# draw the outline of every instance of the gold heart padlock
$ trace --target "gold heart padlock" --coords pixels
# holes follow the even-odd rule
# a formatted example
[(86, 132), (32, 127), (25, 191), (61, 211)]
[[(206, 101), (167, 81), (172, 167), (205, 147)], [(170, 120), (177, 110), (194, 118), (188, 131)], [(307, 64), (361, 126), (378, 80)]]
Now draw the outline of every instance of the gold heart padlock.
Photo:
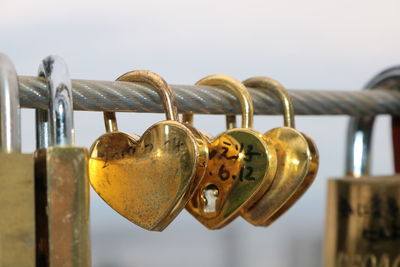
[(251, 98), (245, 86), (237, 80), (225, 75), (212, 75), (201, 80), (195, 85), (214, 86), (222, 86), (233, 91), (239, 100), (242, 110), (242, 128), (236, 128), (228, 130), (209, 141), (209, 160), (205, 175), (198, 188), (186, 207), (193, 216), (209, 229), (216, 229), (221, 228), (240, 215), (240, 211), (243, 207), (251, 205), (264, 194), (272, 182), (277, 166), (275, 150), (262, 134), (251, 129), (253, 121), (253, 106)]
[(267, 226), (277, 219), (285, 212), (299, 199), (312, 183), (316, 175), (318, 167), (318, 151), (316, 146), (311, 138), (295, 129), (294, 116), (294, 109), (289, 95), (284, 87), (276, 81), (265, 77), (254, 77), (243, 82), (247, 87), (262, 88), (272, 93), (279, 98), (283, 108), (285, 127), (280, 127), (272, 129), (264, 134), (267, 139), (272, 143), (276, 150), (278, 161), (278, 165), (275, 177), (271, 186), (268, 190), (254, 205), (246, 207), (242, 210), (242, 217), (252, 224), (258, 226)]
[(134, 223), (148, 230), (161, 231), (171, 222), (184, 207), (196, 189), (204, 175), (208, 160), (208, 151), (207, 142), (202, 135), (193, 128), (179, 122), (172, 91), (166, 82), (157, 74), (147, 71), (135, 71), (124, 74), (116, 80), (121, 81), (147, 83), (156, 89), (162, 100), (166, 114), (166, 119), (151, 126), (140, 139), (136, 136), (118, 131), (114, 112), (105, 112), (104, 116), (107, 133), (98, 138), (91, 147), (89, 165), (89, 175), (91, 183), (96, 192), (116, 211)]

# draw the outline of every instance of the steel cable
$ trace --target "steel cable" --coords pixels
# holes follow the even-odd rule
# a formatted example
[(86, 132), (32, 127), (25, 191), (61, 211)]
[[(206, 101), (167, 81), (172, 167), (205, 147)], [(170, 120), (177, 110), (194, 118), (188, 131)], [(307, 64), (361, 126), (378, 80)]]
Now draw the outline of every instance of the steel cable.
[[(393, 90), (326, 91), (308, 90), (288, 90), (292, 98), (296, 114), (301, 115), (340, 115), (367, 116), (381, 114), (393, 114), (400, 115), (400, 92)], [(157, 93), (150, 86), (138, 83), (108, 81), (72, 80), (74, 106), (74, 110), (99, 111), (114, 111), (147, 112), (158, 113), (163, 112), (161, 101)], [(176, 102), (179, 112), (186, 112), (191, 111), (195, 113), (212, 114), (240, 113), (239, 104), (234, 96), (222, 88), (202, 86), (178, 85), (171, 85), (176, 97)], [(42, 78), (24, 76), (19, 76), (21, 106), (27, 108), (38, 108), (43, 109), (47, 108), (47, 87)], [(277, 100), (266, 93), (249, 88), (254, 104), (255, 114), (280, 114), (281, 109)]]

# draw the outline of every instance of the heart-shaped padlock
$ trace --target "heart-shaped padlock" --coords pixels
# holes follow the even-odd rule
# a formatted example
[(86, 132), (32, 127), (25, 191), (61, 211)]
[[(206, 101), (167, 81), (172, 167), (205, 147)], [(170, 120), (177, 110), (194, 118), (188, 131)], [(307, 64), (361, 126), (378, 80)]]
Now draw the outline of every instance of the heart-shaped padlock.
[(251, 98), (245, 86), (237, 80), (225, 75), (212, 75), (201, 80), (195, 85), (218, 86), (223, 86), (233, 91), (240, 101), (242, 112), (242, 128), (236, 128), (228, 130), (209, 141), (209, 161), (205, 175), (196, 192), (186, 206), (187, 210), (198, 220), (209, 229), (216, 229), (221, 228), (240, 215), (240, 211), (243, 207), (251, 205), (266, 192), (272, 182), (277, 166), (275, 149), (267, 142), (262, 134), (251, 129), (253, 120), (253, 107)]
[(151, 126), (140, 139), (136, 136), (118, 131), (114, 112), (105, 112), (105, 121), (107, 133), (98, 138), (91, 147), (89, 165), (89, 175), (91, 183), (96, 192), (114, 209), (129, 220), (146, 229), (156, 231), (162, 231), (177, 215), (183, 208), (196, 189), (204, 175), (207, 166), (208, 158), (207, 141), (194, 128), (190, 128), (179, 122), (172, 91), (168, 85), (160, 76), (148, 71), (133, 71), (125, 74), (118, 78), (117, 81), (144, 82), (156, 88), (162, 100), (166, 113), (166, 119)]
[(318, 167), (318, 151), (312, 139), (294, 128), (294, 110), (289, 96), (285, 88), (278, 82), (266, 77), (254, 77), (243, 82), (245, 86), (256, 88), (262, 88), (272, 93), (277, 96), (282, 104), (284, 116), (284, 127), (275, 128), (265, 133), (265, 137), (273, 144), (277, 152), (278, 166), (274, 180), (271, 186), (268, 190), (254, 205), (246, 207), (242, 211), (242, 216), (250, 223), (257, 226), (266, 226), (270, 224), (278, 218), (285, 212), (299, 199), (312, 183), (316, 175)]

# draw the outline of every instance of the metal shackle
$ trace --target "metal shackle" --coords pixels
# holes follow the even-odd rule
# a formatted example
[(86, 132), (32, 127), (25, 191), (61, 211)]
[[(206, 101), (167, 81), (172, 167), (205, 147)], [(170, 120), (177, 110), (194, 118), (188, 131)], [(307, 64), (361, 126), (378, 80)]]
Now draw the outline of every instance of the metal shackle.
[[(201, 86), (217, 86), (224, 87), (234, 94), (238, 100), (240, 104), (241, 108), (242, 122), (242, 128), (253, 128), (253, 117), (254, 111), (253, 102), (251, 97), (246, 87), (239, 81), (230, 76), (218, 74), (219, 75), (211, 75), (201, 79), (194, 85)], [(227, 114), (227, 128), (230, 129), (236, 127), (235, 116), (234, 114)]]
[(295, 128), (294, 109), (291, 98), (288, 93), (286, 88), (283, 85), (271, 78), (261, 76), (259, 77), (253, 77), (245, 80), (243, 83), (246, 87), (259, 88), (262, 90), (264, 90), (278, 98), (281, 105), (284, 119), (284, 126), (291, 128)]
[[(375, 116), (367, 116), (363, 117), (354, 117), (350, 119), (347, 136), (346, 153), (346, 174), (353, 177), (358, 178), (362, 176), (370, 174), (371, 142), (372, 129), (373, 127)], [(400, 86), (400, 67), (395, 67), (386, 70), (380, 73), (371, 80), (364, 88), (368, 90), (374, 89), (397, 90)]]
[[(151, 86), (156, 90), (162, 101), (165, 112), (166, 120), (171, 120), (178, 121), (177, 107), (176, 107), (174, 94), (171, 88), (168, 84), (162, 77), (155, 73), (150, 71), (142, 70), (134, 70), (126, 73), (117, 78), (117, 81), (132, 82), (139, 82), (144, 83)], [(104, 112), (104, 120), (107, 133), (108, 132), (114, 132), (118, 131), (118, 129), (115, 112)]]
[(1, 152), (6, 153), (21, 152), (21, 130), (20, 113), (19, 92), (18, 77), (13, 64), (9, 58), (4, 54), (0, 53), (0, 148)]
[(68, 69), (64, 60), (60, 56), (52, 55), (43, 59), (39, 67), (38, 76), (43, 77), (48, 88), (48, 110), (36, 110), (36, 121), (37, 143), (37, 149), (44, 148), (51, 146), (65, 146), (74, 144), (73, 111), (72, 88)]
[[(253, 103), (252, 99), (247, 89), (244, 84), (229, 76), (225, 75), (211, 75), (202, 79), (195, 84), (197, 85), (216, 86), (220, 86), (224, 87), (230, 91), (235, 95), (238, 100), (240, 104), (242, 117), (242, 128), (251, 128), (253, 124), (253, 116), (254, 112)], [(236, 114), (226, 114), (226, 128), (229, 129), (237, 128), (236, 119)], [(182, 121), (189, 124), (193, 125), (193, 112), (183, 112), (182, 115)]]
[[(280, 103), (282, 107), (282, 111), (284, 119), (284, 126), (292, 128), (295, 128), (294, 109), (291, 98), (286, 89), (283, 85), (271, 78), (265, 77), (259, 76), (261, 77), (252, 77), (242, 82), (246, 87), (259, 88), (267, 91), (272, 94), (277, 98), (278, 98)], [(226, 117), (226, 121), (227, 129), (231, 129), (236, 127), (236, 116), (233, 114), (227, 114)]]

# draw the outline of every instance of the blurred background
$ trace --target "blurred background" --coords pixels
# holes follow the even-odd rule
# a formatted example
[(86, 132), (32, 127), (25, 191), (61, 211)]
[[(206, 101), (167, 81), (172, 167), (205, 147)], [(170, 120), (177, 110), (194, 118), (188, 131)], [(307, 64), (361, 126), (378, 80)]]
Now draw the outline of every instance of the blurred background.
[[(130, 1), (74, 0), (52, 1), (2, 0), (0, 4), (0, 50), (11, 57), (20, 75), (36, 75), (40, 60), (49, 54), (59, 54), (68, 64), (72, 78), (104, 80), (113, 80), (121, 74), (134, 69), (149, 69), (161, 75), (171, 84), (192, 84), (206, 75), (221, 73), (233, 76), (240, 80), (257, 75), (266, 75), (278, 80), (290, 89), (311, 89), (358, 90), (376, 74), (387, 67), (400, 63), (399, 1), (342, 0), (262, 1), (208, 0)], [(320, 170), (312, 187), (292, 209), (268, 228), (255, 228), (239, 218), (222, 230), (208, 231), (184, 210), (162, 234), (143, 230), (121, 217), (108, 206), (92, 191), (91, 213), (93, 252), (93, 266), (98, 267), (166, 266), (249, 267), (307, 267), (322, 266), (322, 255), (327, 178), (344, 176), (345, 136), (348, 118), (344, 116), (296, 116), (297, 127), (314, 138), (320, 151)], [(373, 141), (373, 173), (378, 174), (391, 174), (393, 169), (388, 116), (380, 116), (375, 126)], [(94, 140), (104, 132), (102, 114), (97, 112), (75, 112), (76, 144), (89, 147)], [(118, 118), (121, 130), (139, 134), (152, 124), (164, 118), (163, 114), (147, 114), (119, 113)], [(29, 152), (34, 151), (34, 110), (23, 109), (23, 150)], [(225, 125), (224, 116), (202, 116), (196, 116), (196, 126), (214, 135), (223, 132)], [(275, 116), (256, 116), (255, 129), (265, 131), (282, 124), (282, 118)]]

